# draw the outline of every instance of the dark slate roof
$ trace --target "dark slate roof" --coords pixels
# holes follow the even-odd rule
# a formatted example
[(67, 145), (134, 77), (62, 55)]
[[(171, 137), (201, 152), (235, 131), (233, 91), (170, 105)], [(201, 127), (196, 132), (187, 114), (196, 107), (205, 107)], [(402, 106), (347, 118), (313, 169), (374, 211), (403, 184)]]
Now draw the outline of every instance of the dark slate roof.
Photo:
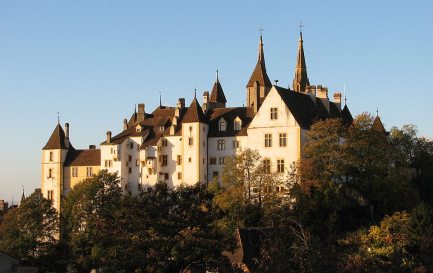
[[(208, 137), (221, 137), (238, 136), (242, 136), (247, 135), (247, 129), (254, 116), (254, 109), (251, 107), (238, 107), (234, 108), (215, 108), (211, 110), (208, 114), (209, 122), (209, 130)], [(238, 116), (242, 121), (242, 125), (241, 130), (237, 131), (234, 130), (234, 121)], [(226, 131), (219, 131), (218, 121), (222, 118), (227, 122)]]
[(199, 122), (206, 123), (206, 118), (200, 105), (197, 101), (196, 97), (195, 96), (190, 106), (186, 112), (182, 119), (182, 123), (186, 123)]
[(101, 163), (101, 154), (100, 149), (90, 149), (80, 150), (70, 149), (67, 154), (65, 161), (64, 166), (68, 167), (69, 166), (99, 166)]
[(57, 124), (48, 141), (44, 147), (43, 146), (43, 150), (56, 149), (68, 149), (65, 144), (65, 134), (63, 129), (61, 125), (59, 124)]
[(255, 82), (257, 81), (260, 87), (261, 86), (265, 86), (270, 87), (273, 85), (272, 84), (266, 72), (266, 69), (264, 63), (259, 60), (256, 65), (252, 74), (246, 86), (247, 87), (253, 87)]
[[(333, 102), (329, 102), (329, 112), (328, 112), (321, 99), (316, 97), (315, 99), (316, 103), (314, 103), (313, 99), (308, 95), (303, 93), (297, 92), (287, 89), (281, 87), (275, 86), (277, 91), (288, 108), (293, 115), (295, 119), (300, 126), (305, 129), (309, 129), (312, 124), (316, 121), (321, 120), (328, 118), (342, 118), (345, 122), (347, 117), (344, 116), (343, 111), (340, 112), (337, 107)], [(350, 116), (350, 122), (352, 121), (350, 113), (346, 106), (346, 111)]]
[(221, 85), (218, 79), (217, 77), (217, 79), (213, 86), (210, 97), (210, 102), (225, 103), (227, 102), (226, 98)]

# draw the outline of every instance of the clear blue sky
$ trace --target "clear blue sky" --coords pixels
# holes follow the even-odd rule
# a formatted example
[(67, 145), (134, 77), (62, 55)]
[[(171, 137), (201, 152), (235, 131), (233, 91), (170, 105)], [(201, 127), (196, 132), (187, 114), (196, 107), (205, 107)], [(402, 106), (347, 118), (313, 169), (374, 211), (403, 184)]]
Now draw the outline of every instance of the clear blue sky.
[(147, 111), (153, 110), (159, 103), (158, 92), (162, 92), (163, 104), (175, 105), (177, 97), (185, 97), (189, 105), (195, 86), (199, 95), (212, 87), (217, 65), (220, 71), (220, 79), (230, 106), (241, 105), (245, 102), (245, 86), (257, 59), (258, 28), (263, 25), (265, 54), (268, 73), (272, 81), (278, 79), (279, 85), (287, 87), (293, 78), (298, 36), (298, 25), (301, 20), (304, 25), (304, 43), (310, 83), (326, 85), (332, 93), (346, 86), (349, 107), (354, 115), (364, 111), (375, 112), (377, 107), (387, 128), (412, 123), (418, 126), (421, 135), (433, 136), (432, 106), (433, 74), (433, 1), (225, 1), (75, 1), (16, 1), (0, 0), (0, 199), (19, 199), (22, 184), (27, 194), (40, 187), (41, 151), (57, 122), (57, 112), (60, 112), (61, 123), (70, 122), (72, 144), (79, 149), (103, 142), (107, 129), (117, 133), (121, 129), (123, 118), (130, 116), (136, 103), (145, 102)]

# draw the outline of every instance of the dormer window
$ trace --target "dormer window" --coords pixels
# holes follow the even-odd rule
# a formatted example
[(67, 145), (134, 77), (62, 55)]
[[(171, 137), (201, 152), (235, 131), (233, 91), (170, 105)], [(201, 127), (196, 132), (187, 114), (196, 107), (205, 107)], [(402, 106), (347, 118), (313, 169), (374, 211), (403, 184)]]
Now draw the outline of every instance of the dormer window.
[(237, 131), (241, 130), (242, 126), (242, 121), (238, 116), (234, 121), (234, 130)]
[(227, 122), (226, 124), (226, 122), (222, 117), (219, 122), (219, 127), (218, 125), (219, 131), (226, 131)]
[(136, 128), (136, 132), (141, 132), (142, 130), (142, 126), (141, 125), (137, 125)]
[(165, 129), (164, 126), (159, 126), (158, 128), (159, 132), (164, 132)]

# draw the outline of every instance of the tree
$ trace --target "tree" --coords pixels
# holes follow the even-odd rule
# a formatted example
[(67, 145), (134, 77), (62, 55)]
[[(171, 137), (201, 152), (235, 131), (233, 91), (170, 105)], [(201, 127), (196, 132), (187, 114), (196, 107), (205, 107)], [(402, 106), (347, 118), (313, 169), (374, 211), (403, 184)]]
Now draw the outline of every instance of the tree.
[(44, 198), (40, 189), (36, 189), (35, 192), (25, 199), (18, 208), (12, 209), (6, 214), (3, 222), (0, 228), (0, 249), (14, 257), (19, 259), (22, 263), (32, 265), (38, 265), (44, 267), (53, 261), (47, 261), (55, 255), (57, 244), (57, 237), (59, 233), (58, 225), (59, 223), (57, 211), (52, 206), (51, 201)]

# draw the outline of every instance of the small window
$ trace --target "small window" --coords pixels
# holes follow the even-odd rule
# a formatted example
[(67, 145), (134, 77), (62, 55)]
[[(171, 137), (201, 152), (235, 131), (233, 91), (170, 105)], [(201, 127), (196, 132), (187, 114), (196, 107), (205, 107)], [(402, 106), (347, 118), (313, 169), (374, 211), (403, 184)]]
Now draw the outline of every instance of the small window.
[(130, 154), (128, 157), (128, 161), (131, 162), (132, 160), (132, 156)]
[(263, 162), (263, 170), (264, 172), (269, 174), (270, 172), (270, 160), (268, 159), (264, 159)]
[(213, 177), (215, 177), (213, 178), (218, 177), (218, 172), (213, 172)]
[(133, 149), (134, 145), (135, 144), (131, 142), (130, 145), (130, 149)]
[(163, 139), (162, 142), (162, 146), (166, 147), (168, 143), (167, 139)]
[(168, 173), (164, 173), (164, 179), (167, 180), (169, 179), (169, 174)]
[(192, 162), (192, 158), (190, 156), (188, 159), (189, 164), (190, 163)]
[(162, 155), (162, 160), (161, 165), (163, 166), (167, 166), (168, 162), (168, 156), (166, 155)]
[(223, 119), (222, 118), (219, 122), (219, 131), (226, 131), (226, 121)]
[(237, 131), (241, 130), (242, 124), (241, 120), (239, 119), (235, 119), (234, 124), (234, 130)]
[(285, 164), (284, 159), (279, 159), (281, 160), (277, 160), (277, 172), (280, 173), (284, 173), (285, 168)]
[(54, 191), (52, 190), (48, 190), (47, 193), (47, 199), (53, 201), (54, 199)]
[(191, 133), (192, 129), (192, 126), (189, 126), (189, 130)]
[(52, 163), (53, 159), (53, 152), (49, 152), (49, 161), (51, 161)]
[(181, 165), (182, 163), (182, 155), (177, 155), (177, 165)]
[(77, 167), (73, 167), (72, 170), (72, 177), (78, 177), (78, 168)]
[(107, 168), (112, 167), (112, 160), (105, 160), (105, 167)]
[(280, 147), (286, 147), (287, 145), (287, 134), (285, 133), (280, 133), (279, 136), (279, 143)]
[(219, 164), (221, 165), (225, 164), (226, 160), (226, 158), (224, 157), (220, 157), (219, 160)]
[(132, 168), (130, 166), (128, 169), (128, 173), (131, 174), (132, 172)]
[(177, 179), (180, 180), (182, 179), (182, 174), (183, 173), (179, 172), (177, 174)]
[(93, 173), (92, 167), (87, 167), (86, 170), (86, 176), (88, 177), (90, 177), (94, 174)]
[(278, 118), (278, 108), (271, 108), (270, 111), (270, 119), (273, 120), (277, 120)]
[(164, 132), (165, 129), (164, 126), (159, 126), (159, 132)]
[(53, 178), (53, 169), (49, 168), (48, 171), (48, 178)]
[(191, 146), (193, 145), (193, 138), (191, 137), (190, 136), (188, 142), (190, 147)]
[(218, 140), (218, 150), (225, 150), (225, 140)]
[(239, 141), (235, 141), (237, 140), (233, 141), (233, 147), (234, 149), (238, 149), (239, 147)]
[(212, 157), (209, 159), (210, 165), (216, 165), (216, 158), (215, 157)]
[(138, 158), (136, 161), (136, 166), (140, 166), (140, 160)]
[(265, 147), (272, 147), (272, 134), (265, 134)]

